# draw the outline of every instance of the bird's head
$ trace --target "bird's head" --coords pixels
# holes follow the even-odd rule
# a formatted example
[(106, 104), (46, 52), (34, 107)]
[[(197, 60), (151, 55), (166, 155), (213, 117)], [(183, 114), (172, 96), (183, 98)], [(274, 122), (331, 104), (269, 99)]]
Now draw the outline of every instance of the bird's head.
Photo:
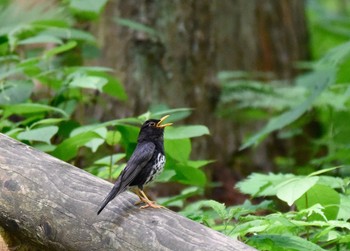
[(167, 125), (168, 126), (172, 125), (172, 123), (168, 123), (162, 124), (164, 120), (170, 116), (171, 115), (166, 115), (159, 120), (155, 119), (150, 119), (144, 122), (141, 128), (139, 136), (138, 141), (149, 140), (160, 138), (162, 139), (163, 137), (164, 129)]

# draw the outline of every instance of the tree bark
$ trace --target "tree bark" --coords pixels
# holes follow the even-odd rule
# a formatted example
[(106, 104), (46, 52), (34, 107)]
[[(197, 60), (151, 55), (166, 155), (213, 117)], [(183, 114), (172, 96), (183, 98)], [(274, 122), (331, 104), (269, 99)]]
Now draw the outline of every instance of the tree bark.
[(111, 184), (84, 171), (5, 136), (0, 133), (0, 224), (9, 245), (17, 250), (143, 250), (256, 250), (227, 236), (185, 218), (167, 209), (140, 209), (134, 205), (137, 197), (129, 192), (124, 193), (111, 202), (99, 216), (95, 215), (104, 196), (111, 190)]
[[(122, 80), (130, 97), (127, 103), (128, 114), (140, 114), (153, 105), (161, 103), (174, 107), (192, 107), (196, 109), (189, 121), (207, 124), (213, 133), (214, 144), (204, 144), (205, 157), (212, 156), (224, 160), (237, 149), (237, 132), (233, 123), (216, 117), (215, 113), (221, 92), (217, 77), (219, 71), (261, 71), (271, 73), (271, 79), (291, 79), (296, 73), (295, 62), (308, 59), (308, 39), (304, 11), (304, 1), (266, 1), (222, 0), (218, 1), (206, 0), (149, 1), (145, 0), (135, 0), (127, 1), (113, 0), (108, 5), (98, 35), (102, 48), (102, 58), (99, 62), (116, 70), (116, 76)], [(118, 24), (115, 18), (123, 18), (149, 26), (157, 32), (156, 36)], [(112, 109), (116, 116), (123, 116), (120, 109)], [(226, 145), (225, 149), (217, 150), (217, 145)]]

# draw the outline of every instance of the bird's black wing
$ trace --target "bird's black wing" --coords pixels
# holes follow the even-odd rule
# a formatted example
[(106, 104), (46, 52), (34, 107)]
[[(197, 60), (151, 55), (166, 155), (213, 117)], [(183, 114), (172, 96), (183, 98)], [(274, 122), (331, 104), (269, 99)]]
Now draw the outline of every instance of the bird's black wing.
[(110, 192), (106, 197), (102, 203), (100, 208), (97, 213), (98, 214), (103, 210), (105, 206), (119, 194), (125, 191), (127, 188), (148, 162), (152, 158), (155, 148), (155, 143), (149, 142), (147, 143), (142, 143), (138, 144), (136, 148), (128, 162), (126, 166), (118, 178), (114, 186)]

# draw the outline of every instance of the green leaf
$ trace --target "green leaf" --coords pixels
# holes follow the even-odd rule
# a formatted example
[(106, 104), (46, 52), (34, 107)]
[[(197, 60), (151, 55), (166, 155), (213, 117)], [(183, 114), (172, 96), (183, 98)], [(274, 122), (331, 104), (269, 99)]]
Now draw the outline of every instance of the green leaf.
[(38, 34), (38, 35), (24, 39), (19, 41), (18, 44), (22, 45), (27, 44), (31, 44), (46, 43), (61, 44), (63, 43), (62, 40), (54, 36), (43, 34)]
[(9, 80), (11, 81), (6, 81), (2, 86), (1, 84), (0, 95), (0, 105), (18, 104), (19, 103), (25, 102), (29, 98), (32, 93), (34, 84), (30, 81), (24, 80)]
[(107, 2), (107, 0), (98, 0), (100, 1), (92, 0), (69, 0), (69, 7), (78, 15), (93, 19), (94, 18), (98, 17), (99, 13), (101, 13), (102, 9), (103, 9)]
[(167, 106), (163, 105), (156, 105), (158, 106), (153, 106), (151, 107), (151, 111), (149, 111), (139, 116), (140, 119), (145, 121), (151, 118), (160, 118), (166, 115), (170, 115), (170, 116), (167, 120), (168, 122), (172, 122), (180, 120), (185, 118), (189, 116), (193, 110), (192, 108), (183, 108), (169, 109)]
[(49, 58), (61, 53), (65, 52), (72, 49), (73, 48), (77, 46), (77, 42), (75, 41), (69, 41), (65, 44), (61, 45), (49, 50), (44, 53), (44, 58)]
[[(172, 206), (176, 205), (181, 207), (183, 204), (184, 200), (190, 197), (201, 194), (203, 190), (197, 187), (189, 187), (184, 189), (183, 189), (179, 195), (174, 196), (167, 198), (161, 198), (157, 200), (161, 205), (168, 206)], [(177, 202), (180, 201), (180, 203), (174, 203)]]
[(39, 104), (29, 103), (21, 103), (23, 104), (18, 104), (2, 106), (4, 107), (4, 111), (3, 116), (6, 118), (14, 114), (23, 115), (33, 114), (37, 113), (54, 112), (60, 114), (64, 117), (68, 117), (68, 115), (62, 110), (51, 106)]
[(111, 146), (114, 146), (115, 145), (120, 141), (121, 137), (121, 133), (118, 131), (108, 131), (106, 137), (106, 143)]
[(185, 163), (189, 166), (193, 168), (200, 168), (209, 164), (215, 161), (211, 160), (189, 160)]
[(55, 125), (61, 123), (61, 122), (66, 120), (67, 119), (59, 118), (50, 118), (46, 119), (43, 119), (36, 122), (31, 125), (30, 128), (32, 129), (38, 126), (47, 125)]
[(318, 184), (325, 185), (332, 188), (343, 188), (344, 186), (344, 181), (343, 179), (339, 177), (325, 176), (319, 176), (319, 179)]
[(50, 152), (54, 151), (54, 150), (56, 147), (56, 145), (52, 145), (52, 144), (50, 145), (45, 143), (43, 144), (37, 143), (36, 145), (35, 143), (35, 148), (40, 151), (45, 152)]
[(333, 48), (329, 51), (327, 53), (321, 60), (320, 59), (316, 66), (322, 69), (325, 67), (336, 66), (337, 66), (350, 56), (350, 42), (345, 42), (347, 43), (340, 44), (340, 45)]
[(9, 69), (5, 71), (0, 71), (0, 80), (3, 80), (7, 78), (12, 77), (19, 73), (21, 73), (22, 69), (20, 67), (16, 67), (16, 68)]
[(149, 35), (154, 39), (158, 39), (160, 36), (160, 35), (156, 30), (151, 27), (138, 22), (132, 21), (134, 20), (119, 18), (115, 18), (116, 23), (130, 28), (130, 29), (143, 32), (148, 34)]
[(107, 129), (105, 127), (101, 127), (93, 130), (94, 132), (98, 134), (101, 138), (96, 138), (92, 139), (88, 142), (83, 145), (93, 150), (91, 151), (95, 153), (99, 146), (101, 146), (105, 141), (105, 139), (107, 135)]
[(170, 109), (166, 106), (162, 106), (161, 105), (154, 107), (153, 105), (151, 112), (147, 113), (147, 116), (141, 115), (140, 117), (144, 116), (146, 120), (150, 118), (160, 118), (166, 115), (171, 115), (167, 120), (167, 121), (172, 122), (181, 120), (189, 116), (193, 110), (192, 108), (182, 108)]
[(347, 86), (342, 84), (333, 84), (332, 88), (328, 88), (327, 90), (323, 92), (319, 99), (318, 98), (315, 102), (314, 107), (323, 109), (321, 108), (329, 107), (333, 109), (338, 112), (343, 111), (347, 111), (347, 105), (350, 95), (350, 87)]
[(350, 218), (350, 196), (348, 195), (339, 194), (340, 198), (340, 205), (338, 214), (337, 219), (343, 219), (344, 221), (348, 221)]
[(104, 139), (97, 138), (93, 139), (92, 139), (88, 142), (83, 145), (91, 149), (91, 151), (95, 153), (97, 150), (105, 141)]
[(249, 200), (245, 200), (243, 204), (235, 206), (229, 208), (229, 215), (237, 220), (241, 218), (241, 216), (251, 214), (256, 214), (260, 211), (265, 211), (270, 210), (273, 206), (273, 201), (269, 200), (264, 200), (258, 204), (251, 204), (253, 203)]
[(183, 139), (197, 137), (204, 135), (209, 135), (209, 131), (207, 127), (202, 125), (190, 125), (192, 126), (188, 126), (170, 127), (166, 128), (165, 133), (165, 139)]
[(120, 140), (122, 136), (120, 132), (116, 131), (108, 131), (107, 134), (106, 139), (106, 143), (111, 146), (114, 146), (119, 143)]
[(82, 41), (90, 43), (94, 43), (96, 42), (95, 38), (91, 33), (81, 30), (72, 28), (62, 27), (48, 27), (48, 29), (40, 33), (44, 35), (52, 36), (66, 40), (75, 40)]
[(125, 158), (125, 154), (123, 153), (118, 153), (116, 154), (112, 154), (114, 155), (107, 156), (95, 161), (94, 164), (96, 165), (100, 165), (109, 166), (111, 163), (112, 165), (116, 163), (122, 159)]
[(179, 164), (181, 163), (174, 165), (173, 169), (176, 171), (176, 175), (173, 179), (177, 181), (184, 184), (193, 185), (202, 187), (205, 186), (206, 182), (206, 177), (204, 173), (204, 172), (199, 169), (191, 168), (189, 167), (185, 164)]
[(67, 161), (71, 159), (76, 156), (79, 148), (87, 143), (93, 139), (97, 138), (101, 138), (101, 136), (97, 133), (92, 131), (88, 131), (76, 135), (69, 138), (65, 140), (57, 146), (57, 147), (52, 153), (52, 155), (62, 160)]
[(133, 132), (135, 129), (136, 134), (136, 138), (135, 140), (136, 142), (138, 131), (139, 133), (140, 128), (136, 126), (130, 126), (130, 124), (139, 124), (141, 127), (141, 122), (139, 119), (131, 117), (132, 118), (127, 118), (112, 120), (105, 122), (101, 123), (100, 125), (107, 127), (110, 126), (114, 126), (121, 127), (126, 126), (133, 127)]
[(48, 144), (51, 144), (50, 140), (58, 131), (58, 127), (56, 126), (46, 126), (48, 127), (43, 127), (35, 129), (24, 131), (18, 134), (17, 137), (20, 140), (37, 141), (44, 142)]
[(16, 135), (20, 132), (24, 131), (24, 129), (22, 128), (15, 128), (11, 130), (6, 132), (5, 134), (13, 138), (16, 138)]
[(309, 176), (316, 176), (322, 174), (326, 172), (329, 172), (340, 168), (343, 166), (337, 166), (335, 167), (327, 168), (316, 171), (308, 175)]
[(303, 238), (297, 236), (287, 235), (260, 234), (258, 235), (254, 235), (249, 238), (248, 244), (257, 247), (261, 250), (279, 251), (283, 250), (294, 251), (326, 251), (317, 245)]
[(241, 192), (252, 195), (253, 197), (262, 196), (273, 196), (277, 194), (277, 189), (278, 185), (286, 181), (286, 180), (290, 180), (294, 178), (295, 176), (291, 174), (272, 174), (274, 173), (264, 174), (254, 173), (250, 175), (249, 175), (247, 179), (244, 180), (237, 183), (236, 186)]
[(116, 78), (105, 72), (99, 71), (93, 70), (95, 71), (89, 71), (89, 75), (94, 76), (100, 77), (108, 80), (107, 84), (103, 86), (103, 92), (114, 97), (118, 98), (118, 99), (123, 101), (127, 100), (127, 95), (123, 86), (120, 82), (120, 81), (116, 79)]
[(316, 99), (329, 85), (333, 84), (335, 77), (336, 70), (332, 68), (316, 71), (305, 76), (298, 81), (302, 82), (305, 85), (310, 85), (311, 95), (303, 102), (290, 110), (278, 116), (271, 119), (264, 128), (254, 135), (249, 138), (240, 148), (241, 150), (251, 146), (257, 143), (268, 134), (274, 131), (282, 128), (292, 123), (307, 111), (311, 106)]
[(303, 195), (312, 187), (316, 184), (320, 177), (314, 176), (310, 177), (297, 177), (280, 184), (277, 188), (277, 194), (276, 194), (278, 198), (286, 202), (290, 206), (298, 199)]
[[(324, 208), (323, 212), (327, 220), (333, 220), (337, 218), (338, 214), (340, 201), (340, 197), (338, 193), (333, 189), (328, 186), (316, 184), (310, 188), (307, 192), (296, 201), (296, 204), (299, 210), (305, 209), (317, 204), (319, 204)], [(308, 220), (324, 220), (321, 215), (313, 214)]]
[(124, 169), (125, 165), (126, 164), (118, 164), (116, 165), (112, 165), (111, 169), (110, 166), (93, 166), (86, 169), (88, 171), (101, 178), (106, 179), (116, 179), (120, 174), (123, 169)]
[(52, 2), (46, 1), (39, 4), (34, 5), (27, 1), (20, 3), (9, 0), (7, 4), (2, 4), (2, 8), (0, 14), (0, 23), (2, 24), (0, 28), (0, 36), (12, 36), (19, 35), (23, 31), (27, 31), (34, 28), (36, 23), (39, 21), (48, 20), (62, 20), (66, 18), (66, 15), (62, 12), (62, 8), (53, 8)]
[(156, 182), (169, 182), (176, 174), (177, 173), (173, 170), (164, 169), (162, 173), (158, 174), (160, 175), (156, 177)]
[(92, 76), (85, 76), (81, 77), (78, 77), (73, 79), (73, 81), (69, 83), (69, 86), (72, 87), (86, 88), (91, 89), (95, 89), (100, 91), (100, 92), (104, 91), (102, 89), (103, 87), (108, 81), (104, 78)]
[(29, 77), (36, 77), (42, 73), (42, 69), (40, 67), (40, 63), (42, 59), (39, 57), (35, 57), (26, 59), (20, 61), (17, 67), (24, 73)]
[(94, 130), (94, 132), (95, 132), (101, 136), (102, 138), (106, 138), (107, 134), (107, 132), (108, 132), (106, 127), (101, 127)]
[(173, 159), (179, 162), (183, 162), (184, 163), (189, 159), (191, 151), (191, 143), (189, 139), (180, 139), (176, 140), (165, 140), (164, 145), (165, 150), (167, 155), (171, 157)]
[(73, 130), (70, 135), (71, 137), (74, 136), (78, 135), (85, 132), (93, 131), (100, 135), (101, 138), (105, 138), (107, 134), (107, 128), (100, 124), (93, 124), (91, 125), (87, 125), (78, 127)]
[[(67, 67), (64, 69), (67, 74), (70, 74), (78, 72), (83, 72), (88, 74), (89, 75), (93, 74), (91, 75), (95, 76), (95, 74), (97, 74), (96, 76), (101, 76), (97, 73), (103, 73), (107, 74), (107, 72), (112, 72), (114, 71), (112, 68), (100, 66), (69, 66), (71, 67)], [(107, 78), (106, 75), (100, 75), (103, 77)], [(108, 76), (112, 77), (113, 76), (107, 75)]]
[(214, 200), (205, 200), (203, 201), (202, 202), (202, 206), (210, 207), (219, 215), (221, 219), (225, 219), (229, 216), (224, 203), (220, 203)]
[(120, 143), (121, 141), (121, 144), (125, 149), (126, 154), (128, 158), (130, 157), (134, 150), (136, 146), (137, 139), (139, 132), (139, 127), (138, 127), (133, 126), (120, 124), (116, 126), (117, 130), (121, 133), (122, 137)]
[[(315, 220), (315, 216), (319, 216), (321, 218), (317, 218), (316, 222), (317, 221), (323, 221), (327, 222), (328, 220), (324, 212), (324, 208), (325, 209), (321, 204), (317, 203), (313, 205), (304, 209), (302, 209), (301, 208), (300, 213), (307, 213), (307, 219), (313, 221)], [(313, 217), (310, 217), (311, 216)]]

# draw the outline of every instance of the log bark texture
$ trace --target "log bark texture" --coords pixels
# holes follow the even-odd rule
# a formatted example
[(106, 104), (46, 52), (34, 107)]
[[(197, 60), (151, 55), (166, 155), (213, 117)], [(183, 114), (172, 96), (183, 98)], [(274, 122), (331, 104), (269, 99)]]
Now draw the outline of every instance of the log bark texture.
[(100, 203), (111, 188), (111, 184), (69, 164), (61, 161), (4, 135), (0, 133), (0, 232), (4, 233), (9, 245), (17, 250), (153, 250), (255, 250), (255, 249), (181, 216), (167, 209), (145, 209), (141, 210), (133, 204), (138, 198), (127, 191), (111, 202), (99, 216), (95, 215)]

